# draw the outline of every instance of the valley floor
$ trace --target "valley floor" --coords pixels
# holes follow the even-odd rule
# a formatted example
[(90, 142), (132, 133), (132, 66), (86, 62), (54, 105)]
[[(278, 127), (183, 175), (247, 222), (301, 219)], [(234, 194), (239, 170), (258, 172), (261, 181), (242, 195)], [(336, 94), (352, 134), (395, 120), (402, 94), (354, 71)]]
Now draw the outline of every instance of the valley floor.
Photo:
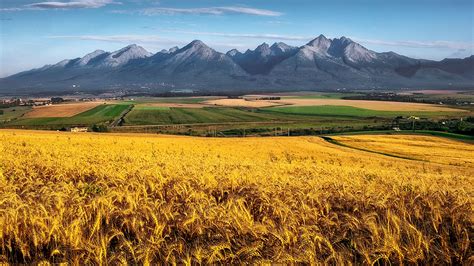
[[(91, 131), (95, 125), (112, 132), (137, 132), (192, 135), (197, 136), (225, 136), (290, 135), (306, 135), (365, 130), (384, 130), (396, 128), (405, 129), (432, 129), (463, 133), (458, 130), (469, 132), (472, 123), (467, 126), (458, 125), (462, 120), (474, 115), (474, 109), (467, 103), (474, 100), (474, 96), (465, 92), (425, 95), (387, 94), (337, 93), (307, 92), (298, 94), (245, 95), (238, 98), (227, 98), (215, 96), (203, 97), (131, 97), (118, 100), (108, 99), (97, 99), (89, 101), (77, 101), (73, 99), (65, 103), (30, 107), (26, 106), (4, 107), (0, 111), (0, 127), (36, 129), (67, 130), (73, 127), (88, 127)], [(428, 101), (432, 103), (407, 102), (380, 100), (364, 100), (364, 98), (387, 96), (402, 100)], [(450, 122), (449, 126), (442, 123), (450, 120), (459, 122)], [(450, 105), (438, 104), (450, 100)], [(355, 96), (355, 100), (342, 99)], [(412, 118), (418, 120), (413, 123)]]

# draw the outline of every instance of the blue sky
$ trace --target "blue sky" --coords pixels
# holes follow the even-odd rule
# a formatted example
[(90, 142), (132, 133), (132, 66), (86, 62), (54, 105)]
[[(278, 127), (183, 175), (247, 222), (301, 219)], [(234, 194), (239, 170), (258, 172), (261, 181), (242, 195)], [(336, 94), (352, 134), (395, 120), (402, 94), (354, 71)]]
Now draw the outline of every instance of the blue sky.
[(415, 58), (439, 59), (450, 57), (464, 57), (473, 54), (474, 37), (473, 0), (334, 0), (330, 1), (308, 0), (244, 0), (240, 1), (220, 0), (34, 0), (0, 0), (0, 77), (65, 59), (79, 57), (97, 49), (112, 51), (133, 43), (140, 45), (153, 52), (174, 46), (182, 46), (195, 39), (200, 39), (218, 51), (225, 52), (233, 48), (241, 50), (252, 49), (263, 42), (271, 43), (282, 41), (291, 45), (302, 45), (320, 34), (332, 37), (346, 36), (377, 52), (392, 51)]

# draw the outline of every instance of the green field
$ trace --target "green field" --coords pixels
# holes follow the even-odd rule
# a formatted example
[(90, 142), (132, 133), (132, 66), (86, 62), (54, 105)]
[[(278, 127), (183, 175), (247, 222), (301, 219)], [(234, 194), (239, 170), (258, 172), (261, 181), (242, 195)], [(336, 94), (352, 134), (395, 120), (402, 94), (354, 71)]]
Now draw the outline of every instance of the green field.
[(315, 116), (313, 115), (299, 115), (274, 112), (267, 112), (262, 109), (258, 110), (254, 109), (223, 107), (211, 107), (207, 108), (169, 108), (169, 110), (162, 110), (142, 108), (134, 108), (125, 118), (125, 126), (167, 125), (189, 124), (193, 124), (193, 130), (197, 131), (208, 130), (208, 124), (220, 124), (213, 127), (223, 131), (235, 129), (264, 130), (277, 128), (275, 127), (290, 129), (315, 128), (320, 129), (328, 127), (354, 127), (361, 128), (365, 126), (375, 126), (388, 122), (383, 119), (370, 119), (362, 117)]
[(372, 118), (389, 119), (399, 116), (410, 116), (431, 117), (453, 115), (457, 113), (440, 112), (400, 111), (380, 111), (353, 107), (345, 106), (299, 106), (277, 107), (254, 109), (244, 108), (222, 107), (185, 108), (150, 107), (138, 105), (125, 117), (125, 125), (149, 125), (172, 124), (222, 123), (233, 122), (253, 122), (278, 121), (282, 122), (289, 121), (318, 121), (324, 119), (368, 119)]
[(161, 111), (169, 111), (170, 109), (170, 107), (160, 106), (153, 106), (139, 105), (135, 105), (134, 110), (144, 110)]
[(100, 105), (92, 109), (76, 115), (72, 117), (68, 117), (56, 118), (52, 117), (44, 118), (29, 118), (19, 119), (14, 121), (9, 125), (36, 126), (59, 125), (89, 125), (102, 123), (111, 121), (115, 119), (131, 105), (124, 104), (115, 104), (113, 105)]
[[(20, 127), (38, 129), (59, 129), (63, 127), (78, 126), (89, 126), (103, 124), (108, 126), (110, 131), (121, 132), (153, 132), (171, 134), (215, 135), (217, 131), (222, 135), (261, 135), (282, 134), (285, 130), (296, 135), (322, 134), (326, 132), (339, 132), (361, 130), (390, 129), (399, 123), (403, 126), (404, 131), (412, 126), (412, 122), (406, 118), (410, 116), (416, 116), (424, 118), (417, 122), (419, 129), (451, 130), (452, 132), (469, 131), (472, 123), (457, 124), (457, 122), (448, 122), (441, 124), (440, 119), (446, 120), (472, 116), (472, 112), (446, 112), (438, 111), (434, 112), (420, 111), (380, 111), (348, 106), (280, 106), (261, 108), (204, 106), (200, 108), (180, 107), (167, 107), (165, 103), (176, 104), (195, 104), (212, 98), (206, 97), (177, 97), (169, 98), (147, 97), (139, 97), (105, 105), (101, 105), (72, 117), (62, 118), (25, 118), (21, 116), (31, 108), (27, 107), (17, 107), (15, 112), (7, 108), (5, 114), (0, 116), (0, 126), (5, 127)], [(282, 98), (337, 99), (348, 95), (348, 93), (339, 93), (316, 93), (287, 95)], [(117, 119), (132, 106), (131, 111), (127, 113), (123, 120)], [(405, 119), (394, 119), (402, 115)]]
[(1, 109), (3, 112), (3, 114), (0, 114), (0, 123), (5, 123), (19, 118), (32, 109), (28, 106), (15, 106), (17, 107), (12, 107)]
[(347, 106), (340, 106), (327, 105), (323, 106), (299, 106), (277, 107), (268, 108), (262, 109), (266, 112), (270, 112), (286, 114), (302, 115), (311, 116), (329, 116), (352, 117), (385, 117), (387, 118), (401, 116), (413, 116), (430, 117), (447, 115), (456, 113), (444, 112), (431, 112), (409, 111), (382, 111), (359, 108)]
[(259, 121), (266, 121), (277, 118), (275, 115), (261, 113), (243, 109), (233, 108), (179, 108), (157, 109), (135, 108), (125, 117), (125, 124), (139, 125), (156, 124), (183, 124), (206, 123), (238, 122)]

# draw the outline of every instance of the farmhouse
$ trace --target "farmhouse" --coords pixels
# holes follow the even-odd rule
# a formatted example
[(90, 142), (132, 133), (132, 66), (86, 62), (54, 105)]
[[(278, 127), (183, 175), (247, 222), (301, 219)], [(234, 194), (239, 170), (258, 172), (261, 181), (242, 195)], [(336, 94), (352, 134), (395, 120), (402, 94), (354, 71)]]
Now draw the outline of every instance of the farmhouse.
[(72, 127), (71, 129), (70, 127), (70, 132), (88, 132), (88, 128), (86, 127)]

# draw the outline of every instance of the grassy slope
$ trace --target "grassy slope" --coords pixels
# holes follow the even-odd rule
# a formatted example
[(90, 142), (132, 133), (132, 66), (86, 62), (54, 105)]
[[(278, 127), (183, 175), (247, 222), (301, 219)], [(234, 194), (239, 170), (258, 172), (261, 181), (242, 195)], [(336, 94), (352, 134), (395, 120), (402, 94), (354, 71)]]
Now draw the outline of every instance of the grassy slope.
[(234, 108), (169, 108), (168, 110), (158, 109), (143, 109), (139, 108), (131, 111), (126, 117), (126, 124), (134, 124), (138, 125), (153, 124), (175, 124), (208, 123), (234, 122), (259, 121), (267, 121), (277, 117), (278, 116), (265, 114)]
[(144, 110), (161, 111), (169, 111), (170, 109), (170, 107), (162, 106), (150, 106), (142, 105), (138, 104), (140, 105), (135, 105), (134, 110)]
[(329, 119), (334, 120), (361, 120), (361, 118), (334, 117), (307, 115), (307, 116), (274, 112), (267, 112), (266, 109), (255, 110), (250, 109), (226, 107), (214, 107), (210, 108), (171, 108), (167, 109), (159, 108), (135, 108), (126, 116), (125, 121), (127, 125), (149, 125), (172, 124), (188, 124), (205, 123), (254, 122), (280, 122), (284, 123), (290, 121), (301, 123), (315, 122), (324, 121)]
[(27, 106), (16, 106), (18, 107), (13, 107), (2, 109), (0, 109), (4, 111), (4, 113), (0, 115), (0, 123), (2, 123), (10, 120), (19, 118), (26, 113), (31, 110), (31, 107)]

